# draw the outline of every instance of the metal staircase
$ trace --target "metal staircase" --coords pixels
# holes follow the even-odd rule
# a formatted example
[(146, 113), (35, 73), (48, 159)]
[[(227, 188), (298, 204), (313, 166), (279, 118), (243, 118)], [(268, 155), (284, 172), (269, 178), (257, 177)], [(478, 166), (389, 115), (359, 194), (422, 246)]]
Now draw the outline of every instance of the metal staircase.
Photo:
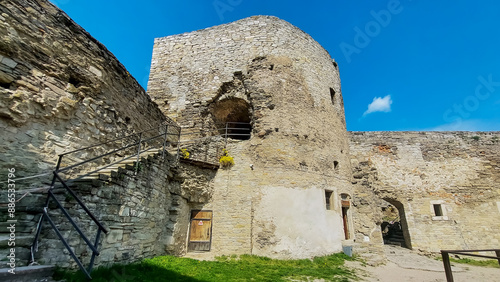
[[(161, 153), (164, 158), (172, 143), (178, 145), (175, 149), (177, 155), (179, 148), (180, 127), (172, 124), (167, 124), (103, 143), (60, 154), (52, 179), (43, 210), (36, 228), (36, 234), (30, 252), (30, 265), (37, 264), (34, 257), (38, 251), (39, 239), (43, 223), (45, 219), (50, 225), (84, 274), (90, 279), (95, 257), (99, 255), (98, 247), (102, 233), (108, 234), (108, 230), (88, 208), (76, 193), (70, 187), (75, 181), (98, 177), (102, 174), (106, 174), (130, 163), (134, 163), (136, 174), (140, 167), (140, 158), (154, 153)], [(52, 202), (58, 208), (83, 240), (92, 253), (89, 264), (86, 268), (77, 256), (59, 229), (49, 213), (49, 206)], [(75, 199), (79, 206), (98, 228), (94, 238), (89, 238), (71, 216), (67, 210), (56, 196), (55, 191), (61, 189)], [(123, 146), (116, 149), (118, 143)]]
[[(248, 140), (251, 135), (251, 127), (249, 123), (230, 122), (219, 128), (205, 132), (194, 132), (182, 134), (186, 137), (181, 141), (181, 128), (171, 122), (157, 127), (102, 143), (60, 154), (56, 167), (52, 174), (52, 178), (40, 219), (36, 227), (35, 237), (30, 248), (30, 265), (36, 265), (35, 255), (38, 251), (39, 241), (43, 223), (47, 221), (81, 270), (86, 275), (88, 279), (92, 279), (90, 275), (96, 258), (99, 254), (98, 249), (102, 233), (108, 234), (108, 230), (104, 225), (88, 208), (82, 200), (71, 187), (80, 185), (79, 183), (94, 179), (107, 180), (112, 173), (126, 166), (134, 165), (136, 175), (141, 167), (141, 158), (154, 154), (159, 154), (164, 159), (168, 155), (175, 155), (175, 161), (180, 162), (180, 144), (193, 151), (195, 157), (183, 161), (194, 162), (218, 168), (218, 159), (229, 138), (241, 140)], [(92, 252), (87, 268), (75, 253), (57, 225), (50, 212), (55, 206), (64, 216)], [(91, 237), (87, 236), (65, 207), (64, 202), (55, 196), (62, 191), (71, 196), (90, 219), (97, 229), (96, 234)], [(192, 134), (197, 134), (196, 138), (188, 137)]]

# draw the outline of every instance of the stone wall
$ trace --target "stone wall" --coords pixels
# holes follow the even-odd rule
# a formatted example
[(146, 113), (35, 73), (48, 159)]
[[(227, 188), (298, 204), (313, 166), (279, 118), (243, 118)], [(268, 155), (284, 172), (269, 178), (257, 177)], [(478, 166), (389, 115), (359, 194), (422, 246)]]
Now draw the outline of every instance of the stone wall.
[[(344, 112), (337, 65), (323, 48), (307, 34), (288, 23), (274, 17), (259, 16), (248, 18), (232, 23), (189, 33), (161, 38), (155, 40), (148, 92), (167, 115), (183, 126), (183, 130), (194, 134), (183, 139), (210, 137), (208, 132), (225, 133), (215, 130), (226, 122), (245, 122), (250, 124), (250, 135), (245, 138), (230, 136), (226, 147), (235, 161), (234, 166), (218, 171), (213, 180), (213, 197), (208, 203), (191, 207), (213, 211), (212, 255), (252, 253), (266, 256), (286, 258), (310, 257), (341, 251), (344, 238), (339, 195), (344, 193), (352, 196), (348, 141), (345, 127)], [(325, 195), (332, 191), (332, 209), (327, 211)]]
[[(381, 207), (388, 202), (396, 206), (399, 210), (408, 247), (428, 252), (437, 252), (442, 249), (479, 249), (498, 248), (500, 240), (500, 132), (350, 132), (350, 146), (356, 195), (355, 199), (356, 235), (358, 241), (371, 244), (372, 251), (382, 244), (380, 229), (381, 217)], [(433, 205), (440, 205), (443, 215), (437, 215)]]
[[(19, 177), (35, 175), (52, 170), (57, 160), (57, 154), (87, 145), (99, 143), (136, 131), (140, 131), (160, 124), (167, 120), (143, 89), (124, 67), (106, 48), (72, 20), (63, 12), (46, 0), (29, 0), (15, 1), (7, 0), (0, 3), (0, 128), (3, 133), (0, 138), (0, 169), (15, 167)], [(28, 186), (35, 183), (24, 181), (23, 185)]]

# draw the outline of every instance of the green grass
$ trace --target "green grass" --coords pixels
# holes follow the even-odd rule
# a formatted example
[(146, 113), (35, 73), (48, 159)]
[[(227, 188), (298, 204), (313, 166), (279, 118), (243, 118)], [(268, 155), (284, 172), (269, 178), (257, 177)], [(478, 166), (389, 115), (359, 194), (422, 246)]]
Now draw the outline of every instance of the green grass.
[[(463, 264), (467, 264), (469, 265), (487, 267), (500, 268), (500, 264), (499, 264), (498, 260), (493, 259), (483, 260), (477, 260), (466, 258), (462, 258), (458, 259), (450, 257), (450, 262)], [(437, 259), (442, 261), (442, 257), (438, 257)]]
[[(229, 257), (225, 256), (218, 257), (216, 261), (200, 261), (192, 259), (169, 256), (163, 256), (144, 260), (140, 262), (126, 265), (114, 265), (108, 268), (101, 267), (92, 272), (93, 281), (217, 281), (311, 281), (315, 279), (323, 279), (327, 281), (343, 281), (358, 280), (353, 271), (344, 267), (344, 260), (354, 260), (344, 254), (335, 254), (328, 256), (297, 260), (280, 260), (250, 255), (233, 256)], [(81, 272), (72, 273), (61, 270), (57, 270), (54, 278), (69, 281), (87, 281)]]

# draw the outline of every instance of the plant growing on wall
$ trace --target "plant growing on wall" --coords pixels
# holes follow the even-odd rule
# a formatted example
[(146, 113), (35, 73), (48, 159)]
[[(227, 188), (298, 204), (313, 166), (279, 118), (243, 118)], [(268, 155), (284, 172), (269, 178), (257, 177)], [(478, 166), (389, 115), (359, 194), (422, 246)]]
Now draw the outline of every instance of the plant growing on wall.
[(142, 162), (138, 162), (137, 165), (136, 170), (137, 168), (137, 172), (141, 172), (143, 170), (144, 166)]
[(234, 165), (234, 159), (233, 157), (229, 155), (229, 153), (227, 149), (223, 149), (222, 153), (223, 153), (219, 160), (220, 165), (224, 168), (228, 168)]
[(189, 159), (190, 157), (190, 152), (186, 149), (185, 148), (180, 150), (181, 152), (181, 157), (184, 159)]

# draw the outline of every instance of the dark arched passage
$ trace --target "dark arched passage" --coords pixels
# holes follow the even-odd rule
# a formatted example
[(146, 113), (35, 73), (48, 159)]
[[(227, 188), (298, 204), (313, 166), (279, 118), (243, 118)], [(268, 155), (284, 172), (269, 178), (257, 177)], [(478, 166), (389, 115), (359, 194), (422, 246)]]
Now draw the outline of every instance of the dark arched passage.
[(402, 247), (412, 249), (411, 243), (411, 239), (406, 218), (404, 206), (402, 203), (394, 199), (388, 198), (384, 198), (384, 200), (392, 205), (397, 211), (397, 216), (393, 219), (388, 219), (382, 222), (381, 227), (384, 239), (384, 244), (396, 244), (400, 243)]

